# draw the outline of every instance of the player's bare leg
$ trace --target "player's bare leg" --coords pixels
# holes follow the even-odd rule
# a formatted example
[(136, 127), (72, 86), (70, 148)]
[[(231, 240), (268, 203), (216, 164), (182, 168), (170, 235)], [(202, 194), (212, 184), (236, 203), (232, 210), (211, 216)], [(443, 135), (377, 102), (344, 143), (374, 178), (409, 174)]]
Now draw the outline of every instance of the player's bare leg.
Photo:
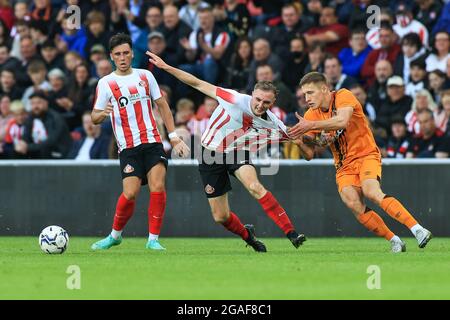
[(91, 247), (94, 250), (103, 250), (108, 249), (113, 246), (118, 245), (122, 242), (122, 238), (121, 234), (125, 226), (133, 214), (135, 206), (135, 200), (139, 193), (141, 185), (141, 179), (137, 177), (131, 176), (123, 179), (123, 191), (119, 198), (117, 202), (112, 231), (109, 236), (93, 244)]
[(243, 225), (237, 215), (230, 210), (229, 205), (228, 199), (228, 195), (226, 192), (225, 194), (217, 197), (212, 198), (208, 198), (213, 218), (215, 222), (223, 225), (226, 229), (235, 234), (239, 236), (251, 246), (255, 251), (260, 252), (267, 252), (265, 245), (260, 241), (256, 239), (253, 225)]
[(406, 251), (406, 247), (403, 241), (388, 228), (380, 216), (371, 209), (365, 205), (361, 188), (353, 186), (345, 186), (340, 193), (341, 198), (344, 203), (352, 212), (358, 221), (369, 230), (373, 232), (378, 236), (383, 237), (391, 243), (392, 252), (397, 253)]
[(414, 218), (411, 214), (397, 199), (382, 192), (379, 181), (375, 179), (362, 180), (362, 190), (364, 197), (365, 197), (378, 205), (388, 214), (393, 218), (409, 228), (417, 240), (420, 248), (424, 248), (432, 237), (432, 235), (430, 231), (422, 227)]
[(165, 186), (166, 168), (163, 163), (158, 163), (157, 165), (153, 166), (147, 174), (148, 184), (150, 195), (150, 200), (148, 208), (149, 236), (146, 248), (156, 250), (166, 250), (159, 242), (159, 237), (164, 217), (166, 205), (166, 193)]
[(286, 212), (269, 190), (268, 192), (259, 181), (256, 170), (252, 165), (243, 165), (233, 173), (255, 199), (256, 198), (266, 213), (284, 233), (295, 247), (298, 248), (307, 238), (302, 234), (297, 233)]

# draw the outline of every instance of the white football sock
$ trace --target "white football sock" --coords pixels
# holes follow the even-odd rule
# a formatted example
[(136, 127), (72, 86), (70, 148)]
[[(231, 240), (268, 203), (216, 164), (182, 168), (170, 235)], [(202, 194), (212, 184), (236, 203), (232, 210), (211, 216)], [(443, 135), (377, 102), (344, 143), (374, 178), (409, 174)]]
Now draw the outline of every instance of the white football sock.
[(417, 231), (423, 228), (420, 224), (417, 224), (415, 225), (410, 229), (414, 236), (415, 236)]
[(111, 236), (116, 240), (117, 240), (121, 237), (122, 231), (123, 230), (117, 231), (113, 229), (112, 228)]
[(402, 240), (396, 235), (395, 235), (388, 241), (393, 242), (399, 242)]
[(149, 235), (148, 240), (150, 241), (154, 240), (158, 240), (159, 235), (154, 235), (156, 234), (149, 233)]

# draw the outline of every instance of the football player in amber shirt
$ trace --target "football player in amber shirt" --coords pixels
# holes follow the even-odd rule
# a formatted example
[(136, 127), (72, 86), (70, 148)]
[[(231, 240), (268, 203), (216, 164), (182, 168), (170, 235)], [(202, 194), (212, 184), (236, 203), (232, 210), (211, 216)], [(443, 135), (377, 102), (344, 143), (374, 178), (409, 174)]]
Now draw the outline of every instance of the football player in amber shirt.
[(381, 175), (381, 156), (360, 104), (354, 95), (348, 89), (341, 89), (336, 92), (330, 91), (326, 77), (322, 73), (312, 72), (305, 75), (300, 82), (300, 86), (305, 96), (309, 109), (302, 118), (297, 114), (299, 122), (287, 131), (290, 137), (296, 140), (304, 157), (308, 160), (313, 157), (315, 145), (329, 145), (333, 153), (336, 169), (336, 181), (341, 198), (346, 205), (351, 209), (358, 221), (371, 231), (391, 242), (392, 252), (402, 252), (406, 250), (405, 243), (388, 228), (380, 216), (364, 204), (364, 197), (378, 205), (393, 218), (408, 227), (412, 232), (418, 241), (420, 249), (424, 247), (432, 237), (431, 232), (421, 226), (396, 198), (383, 192), (380, 187)]

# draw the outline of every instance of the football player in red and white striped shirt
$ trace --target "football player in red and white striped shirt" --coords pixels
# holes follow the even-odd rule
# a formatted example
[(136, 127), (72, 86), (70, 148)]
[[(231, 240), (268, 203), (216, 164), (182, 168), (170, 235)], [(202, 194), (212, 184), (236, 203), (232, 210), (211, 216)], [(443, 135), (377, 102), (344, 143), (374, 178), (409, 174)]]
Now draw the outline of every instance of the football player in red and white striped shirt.
[[(159, 57), (151, 52), (147, 52), (150, 62), (169, 73), (186, 84), (219, 101), (219, 104), (210, 118), (208, 126), (202, 137), (202, 155), (199, 165), (200, 174), (204, 185), (204, 189), (210, 205), (214, 220), (230, 231), (238, 235), (258, 252), (266, 252), (265, 244), (255, 238), (253, 225), (243, 225), (235, 213), (230, 211), (228, 201), (227, 194), (231, 189), (229, 175), (234, 175), (260, 204), (266, 213), (286, 235), (293, 245), (297, 248), (306, 240), (305, 235), (297, 233), (286, 212), (271, 193), (259, 182), (256, 171), (248, 156), (248, 151), (257, 150), (263, 145), (273, 142), (288, 139), (285, 125), (269, 110), (275, 103), (277, 91), (276, 87), (269, 81), (261, 81), (256, 84), (251, 96), (239, 93), (232, 90), (217, 87), (190, 74), (167, 64)], [(245, 159), (238, 160), (240, 150), (244, 150)]]
[(92, 249), (108, 249), (112, 246), (120, 244), (122, 240), (122, 231), (133, 213), (135, 205), (135, 201), (141, 186), (148, 183), (150, 192), (150, 201), (148, 209), (149, 227), (149, 238), (146, 247), (150, 249), (164, 250), (158, 240), (163, 220), (166, 203), (165, 180), (168, 161), (162, 145), (152, 108), (153, 103), (157, 104), (160, 114), (169, 133), (170, 142), (175, 152), (181, 156), (189, 154), (189, 149), (181, 139), (176, 136), (173, 117), (167, 102), (162, 96), (157, 83), (151, 72), (141, 69), (135, 69), (131, 67), (133, 56), (131, 37), (124, 34), (117, 34), (110, 39), (110, 56), (116, 66), (115, 71), (99, 80), (93, 110), (91, 116), (95, 125), (101, 123), (106, 117), (110, 117), (115, 137), (118, 145), (123, 184), (123, 192), (118, 199), (111, 235), (93, 244)]

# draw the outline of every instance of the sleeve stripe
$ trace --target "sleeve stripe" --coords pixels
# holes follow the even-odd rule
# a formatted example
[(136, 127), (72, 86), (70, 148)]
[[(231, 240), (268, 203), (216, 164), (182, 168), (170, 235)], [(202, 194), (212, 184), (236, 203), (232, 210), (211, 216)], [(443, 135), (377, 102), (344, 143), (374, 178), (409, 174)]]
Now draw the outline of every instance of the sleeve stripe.
[(235, 102), (235, 98), (233, 94), (219, 87), (217, 87), (216, 93), (216, 97), (217, 96), (229, 103), (234, 104)]

